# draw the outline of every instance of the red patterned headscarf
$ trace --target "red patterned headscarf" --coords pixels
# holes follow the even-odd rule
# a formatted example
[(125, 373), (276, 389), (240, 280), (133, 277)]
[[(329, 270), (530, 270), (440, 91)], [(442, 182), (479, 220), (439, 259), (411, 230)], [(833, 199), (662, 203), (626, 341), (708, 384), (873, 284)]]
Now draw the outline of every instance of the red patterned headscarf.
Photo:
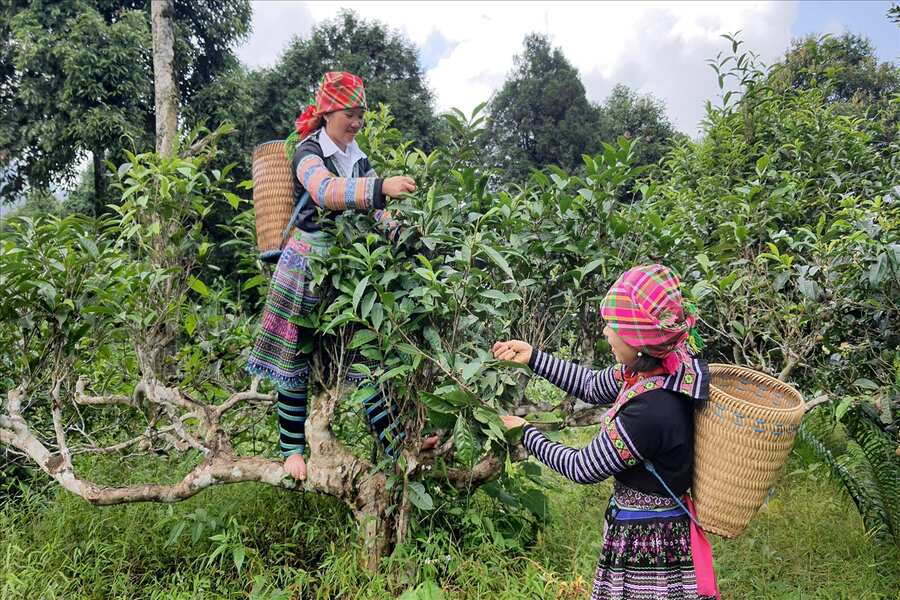
[(346, 72), (326, 72), (323, 77), (315, 96), (315, 103), (309, 104), (306, 108), (297, 118), (295, 123), (297, 136), (302, 140), (322, 125), (323, 115), (334, 111), (359, 107), (367, 108), (363, 81), (359, 76)]
[(612, 286), (602, 302), (600, 311), (604, 320), (626, 343), (640, 351), (662, 360), (663, 366), (668, 373), (675, 373), (682, 364), (690, 366), (690, 355), (687, 348), (689, 344), (694, 351), (699, 350), (702, 342), (693, 329), (696, 322), (696, 310), (682, 299), (679, 280), (666, 266), (656, 264), (635, 267), (625, 272)]

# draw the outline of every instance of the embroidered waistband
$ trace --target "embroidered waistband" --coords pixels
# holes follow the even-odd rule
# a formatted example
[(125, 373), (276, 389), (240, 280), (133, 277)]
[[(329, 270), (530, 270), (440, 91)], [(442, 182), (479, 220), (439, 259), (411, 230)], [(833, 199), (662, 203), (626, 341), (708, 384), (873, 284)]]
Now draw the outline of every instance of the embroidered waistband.
[(669, 496), (664, 496), (642, 492), (629, 487), (617, 481), (614, 484), (614, 491), (613, 498), (617, 506), (622, 509), (651, 510), (666, 510), (678, 507), (675, 501)]

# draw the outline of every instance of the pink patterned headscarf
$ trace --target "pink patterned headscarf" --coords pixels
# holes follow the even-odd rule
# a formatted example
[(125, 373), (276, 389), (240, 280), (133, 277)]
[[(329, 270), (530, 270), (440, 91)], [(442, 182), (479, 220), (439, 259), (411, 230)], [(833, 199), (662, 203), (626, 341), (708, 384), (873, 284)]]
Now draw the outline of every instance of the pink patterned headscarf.
[(303, 112), (296, 118), (295, 125), (299, 138), (304, 138), (321, 126), (325, 114), (339, 110), (359, 107), (363, 108), (367, 107), (363, 81), (359, 76), (346, 72), (325, 72), (315, 95), (315, 101), (309, 104)]
[(602, 302), (600, 311), (604, 320), (626, 343), (640, 351), (662, 360), (663, 366), (668, 373), (674, 374), (683, 363), (690, 368), (690, 354), (687, 348), (689, 337), (699, 346), (699, 337), (691, 333), (696, 321), (696, 311), (683, 300), (679, 280), (666, 266), (655, 264), (635, 267), (625, 272), (612, 286)]
[(322, 126), (324, 119), (324, 115), (338, 110), (356, 108), (367, 108), (365, 92), (363, 81), (359, 76), (346, 72), (325, 72), (313, 100), (295, 120), (295, 130), (285, 139), (285, 149), (287, 157), (291, 159), (298, 143)]

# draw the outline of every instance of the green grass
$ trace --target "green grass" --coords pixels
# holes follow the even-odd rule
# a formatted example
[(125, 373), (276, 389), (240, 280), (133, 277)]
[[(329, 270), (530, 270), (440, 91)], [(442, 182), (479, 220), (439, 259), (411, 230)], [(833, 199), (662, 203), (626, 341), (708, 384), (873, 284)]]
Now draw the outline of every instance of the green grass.
[[(837, 484), (823, 475), (824, 469), (805, 469), (800, 458), (794, 454), (773, 496), (738, 539), (726, 540), (713, 536), (713, 553), (721, 590), (724, 599), (900, 599), (900, 549), (878, 547), (866, 531), (855, 506)], [(573, 573), (588, 577), (600, 547), (601, 523), (606, 500), (611, 492), (611, 483), (595, 486), (575, 486), (554, 475), (565, 491), (552, 498), (553, 523), (546, 533), (548, 550), (566, 548), (571, 561), (549, 563), (560, 573)], [(574, 445), (586, 444), (592, 431), (582, 430), (567, 440)]]
[[(497, 503), (479, 492), (448, 528), (421, 526), (414, 541), (398, 549), (375, 577), (361, 570), (354, 522), (346, 508), (330, 499), (287, 492), (255, 484), (242, 484), (209, 490), (185, 502), (172, 505), (146, 504), (98, 508), (51, 486), (45, 494), (31, 494), (0, 506), (0, 598), (57, 599), (154, 598), (395, 598), (431, 580), (438, 583), (446, 599), (587, 598), (601, 541), (603, 512), (612, 485), (578, 486), (551, 474), (550, 521), (524, 544), (506, 540), (497, 532), (506, 517)], [(876, 546), (864, 530), (856, 509), (835, 483), (806, 468), (795, 456), (773, 497), (739, 540), (714, 540), (714, 553), (724, 599), (897, 599), (900, 586), (900, 551)], [(122, 470), (120, 461), (91, 463), (92, 476), (112, 475), (124, 482), (179, 472), (185, 465), (158, 466), (135, 461)], [(588, 441), (592, 429), (566, 436), (575, 445)]]

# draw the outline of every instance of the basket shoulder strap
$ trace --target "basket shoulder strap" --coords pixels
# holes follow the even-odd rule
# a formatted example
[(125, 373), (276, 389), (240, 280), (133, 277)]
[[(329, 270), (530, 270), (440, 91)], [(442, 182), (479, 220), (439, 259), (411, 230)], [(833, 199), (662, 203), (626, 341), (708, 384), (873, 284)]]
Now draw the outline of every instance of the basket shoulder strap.
[(644, 464), (645, 469), (653, 475), (660, 483), (670, 496), (676, 503), (687, 515), (690, 519), (698, 528), (703, 529), (699, 522), (691, 513), (681, 500), (677, 497), (658, 472), (652, 462), (645, 459)]
[(309, 199), (309, 192), (304, 190), (304, 193), (295, 207), (285, 228), (282, 233), (282, 238), (280, 248), (283, 249), (291, 231), (300, 212), (306, 205)]

